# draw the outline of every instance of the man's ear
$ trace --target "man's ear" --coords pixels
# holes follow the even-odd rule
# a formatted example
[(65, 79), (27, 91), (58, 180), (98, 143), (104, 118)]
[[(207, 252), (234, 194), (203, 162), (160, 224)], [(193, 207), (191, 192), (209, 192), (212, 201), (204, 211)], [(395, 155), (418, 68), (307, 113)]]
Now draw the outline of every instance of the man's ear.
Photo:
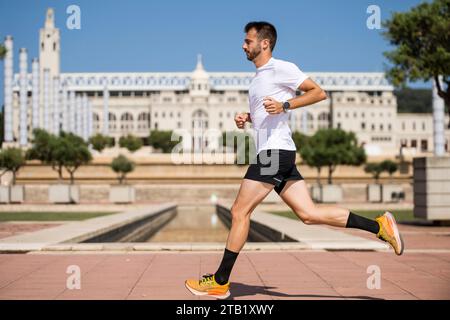
[(264, 39), (263, 42), (263, 49), (266, 50), (269, 48), (270, 48), (270, 41), (268, 39)]

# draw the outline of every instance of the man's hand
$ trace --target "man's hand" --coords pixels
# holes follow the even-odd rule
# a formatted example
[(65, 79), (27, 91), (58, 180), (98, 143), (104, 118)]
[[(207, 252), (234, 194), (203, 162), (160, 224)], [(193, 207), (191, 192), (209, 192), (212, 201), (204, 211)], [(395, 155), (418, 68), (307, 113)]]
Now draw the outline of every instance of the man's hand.
[(263, 104), (266, 110), (269, 114), (279, 114), (284, 112), (283, 110), (282, 103), (277, 101), (271, 97), (265, 97), (264, 100)]
[(239, 129), (243, 129), (245, 125), (245, 122), (250, 122), (250, 118), (248, 113), (241, 113), (236, 115), (234, 121), (235, 119), (236, 124)]

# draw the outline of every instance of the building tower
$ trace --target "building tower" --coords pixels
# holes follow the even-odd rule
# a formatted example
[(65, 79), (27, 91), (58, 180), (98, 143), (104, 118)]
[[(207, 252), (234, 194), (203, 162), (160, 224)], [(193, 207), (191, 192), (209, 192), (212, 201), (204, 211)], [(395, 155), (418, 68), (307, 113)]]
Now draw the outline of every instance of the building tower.
[[(59, 77), (60, 69), (60, 36), (59, 29), (55, 28), (54, 12), (53, 8), (48, 8), (47, 10), (44, 28), (40, 28), (39, 51), (39, 63), (40, 85), (40, 92), (44, 92), (44, 70), (47, 69), (49, 74), (48, 75), (49, 79), (54, 79), (55, 77)], [(41, 94), (40, 101), (40, 105), (43, 105), (43, 97)], [(43, 114), (40, 118), (43, 123)], [(50, 97), (50, 102), (54, 98)]]

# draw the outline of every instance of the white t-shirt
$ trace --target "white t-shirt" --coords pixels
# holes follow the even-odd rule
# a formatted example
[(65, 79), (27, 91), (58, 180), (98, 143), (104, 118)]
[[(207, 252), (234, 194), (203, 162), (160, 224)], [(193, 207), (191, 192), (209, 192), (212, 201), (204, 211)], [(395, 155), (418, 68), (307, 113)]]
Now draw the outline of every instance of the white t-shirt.
[(308, 76), (301, 71), (295, 64), (281, 60), (272, 57), (266, 64), (258, 68), (255, 75), (252, 80), (249, 89), (249, 97), (250, 113), (253, 131), (253, 135), (258, 155), (261, 150), (272, 149), (297, 150), (292, 138), (288, 122), (289, 116), (292, 110), (278, 114), (269, 114), (265, 109), (263, 103), (265, 97), (271, 97), (280, 102), (283, 102), (294, 97), (298, 88)]

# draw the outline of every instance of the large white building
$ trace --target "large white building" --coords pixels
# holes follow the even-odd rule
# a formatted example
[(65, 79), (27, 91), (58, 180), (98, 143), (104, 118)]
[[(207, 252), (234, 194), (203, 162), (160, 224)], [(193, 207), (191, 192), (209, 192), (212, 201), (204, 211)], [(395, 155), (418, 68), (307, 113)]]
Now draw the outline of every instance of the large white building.
[[(200, 137), (198, 133), (213, 129), (220, 132), (237, 130), (233, 119), (236, 113), (248, 111), (248, 88), (254, 74), (243, 72), (205, 72), (200, 55), (196, 67), (192, 72), (164, 73), (143, 72), (139, 73), (65, 73), (60, 71), (60, 38), (59, 29), (55, 27), (54, 10), (48, 9), (44, 26), (40, 31), (39, 44), (39, 59), (33, 59), (30, 74), (28, 70), (28, 59), (25, 48), (19, 51), (19, 73), (13, 74), (13, 38), (6, 37), (5, 46), (9, 49), (5, 59), (5, 144), (29, 146), (33, 128), (39, 127), (57, 133), (61, 130), (77, 133), (85, 139), (98, 132), (117, 138), (130, 133), (143, 138), (148, 138), (150, 130), (182, 130), (192, 133), (191, 141), (185, 141), (185, 145), (194, 149), (211, 146), (216, 142), (207, 136)], [(330, 98), (315, 105), (293, 110), (290, 121), (292, 131), (299, 131), (310, 135), (320, 128), (336, 127), (355, 132), (360, 143), (364, 143), (368, 155), (397, 155), (403, 145), (403, 154), (417, 154), (433, 151), (433, 120), (431, 114), (398, 114), (396, 98), (393, 93), (393, 88), (385, 78), (383, 73), (323, 73), (307, 72), (328, 94)], [(446, 129), (446, 151), (450, 138), (450, 131)]]

